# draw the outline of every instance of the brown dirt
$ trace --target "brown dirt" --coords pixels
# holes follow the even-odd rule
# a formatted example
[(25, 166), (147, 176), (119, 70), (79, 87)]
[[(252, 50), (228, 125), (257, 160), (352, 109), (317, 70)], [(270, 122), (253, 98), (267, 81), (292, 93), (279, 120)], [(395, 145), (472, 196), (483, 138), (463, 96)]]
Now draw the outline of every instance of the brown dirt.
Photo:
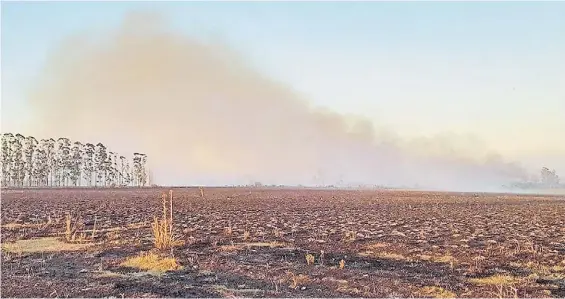
[[(359, 191), (221, 188), (206, 188), (202, 199), (198, 188), (174, 188), (174, 234), (185, 243), (160, 255), (175, 256), (182, 269), (158, 274), (119, 266), (125, 259), (153, 249), (150, 224), (154, 216), (161, 216), (161, 194), (169, 189), (148, 188), (144, 189), (112, 189), (2, 190), (2, 243), (48, 237), (65, 237), (65, 214), (80, 215), (87, 241), (92, 244), (73, 251), (2, 251), (2, 297), (230, 297), (411, 297), (439, 297), (452, 293), (460, 297), (565, 297), (565, 200), (557, 196), (537, 196), (527, 195), (439, 193), (403, 191)], [(475, 283), (496, 275), (512, 277), (508, 283)], [(315, 256), (314, 265), (307, 265), (306, 253)], [(88, 241), (96, 219), (95, 239)]]

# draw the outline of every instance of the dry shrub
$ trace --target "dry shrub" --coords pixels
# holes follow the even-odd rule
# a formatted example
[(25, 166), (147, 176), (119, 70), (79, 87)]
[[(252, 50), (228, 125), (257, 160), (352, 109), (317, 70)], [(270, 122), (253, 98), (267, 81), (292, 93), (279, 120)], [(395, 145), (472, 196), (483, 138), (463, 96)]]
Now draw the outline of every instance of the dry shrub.
[(169, 196), (169, 208), (167, 208), (167, 198), (165, 193), (162, 197), (163, 203), (163, 216), (161, 220), (154, 216), (154, 221), (151, 226), (154, 238), (154, 244), (157, 249), (163, 250), (172, 248), (176, 243), (173, 237), (173, 193), (170, 189)]
[(163, 258), (153, 253), (149, 253), (147, 254), (140, 254), (139, 256), (127, 258), (124, 262), (120, 264), (122, 266), (144, 270), (155, 272), (163, 272), (176, 270), (182, 268), (177, 262), (175, 258)]
[(74, 221), (70, 213), (67, 213), (65, 220), (65, 240), (70, 243), (73, 242), (79, 242), (92, 241), (94, 240), (96, 227), (94, 226), (91, 236), (91, 240), (87, 240), (86, 234), (83, 230), (85, 225), (81, 218), (81, 214), (79, 212), (77, 216)]

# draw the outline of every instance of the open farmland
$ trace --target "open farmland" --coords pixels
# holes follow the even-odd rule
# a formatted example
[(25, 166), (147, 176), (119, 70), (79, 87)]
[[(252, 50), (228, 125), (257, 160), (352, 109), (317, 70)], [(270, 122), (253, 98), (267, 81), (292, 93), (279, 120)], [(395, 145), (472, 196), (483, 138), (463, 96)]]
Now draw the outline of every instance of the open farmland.
[[(2, 191), (2, 297), (109, 297), (375, 297), (565, 297), (565, 199), (561, 196), (548, 196), (458, 193), (433, 193), (410, 191), (361, 191), (219, 188), (173, 188), (173, 233), (175, 241), (172, 249), (156, 250), (151, 225), (155, 217), (163, 217), (161, 195), (169, 189), (147, 188), (143, 189), (47, 189)], [(167, 260), (170, 269), (136, 267), (124, 262), (141, 254)], [(68, 241), (68, 225), (72, 226), (72, 240)]]

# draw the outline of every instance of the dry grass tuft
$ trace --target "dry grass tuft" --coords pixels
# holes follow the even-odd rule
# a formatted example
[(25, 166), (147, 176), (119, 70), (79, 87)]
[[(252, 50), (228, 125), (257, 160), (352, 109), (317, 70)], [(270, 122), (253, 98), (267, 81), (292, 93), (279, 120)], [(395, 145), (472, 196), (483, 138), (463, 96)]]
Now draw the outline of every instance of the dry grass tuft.
[(433, 286), (425, 286), (418, 291), (418, 294), (425, 297), (440, 298), (457, 298), (456, 294), (441, 287)]
[(85, 249), (92, 244), (75, 244), (67, 243), (63, 242), (56, 238), (52, 237), (47, 237), (43, 238), (24, 240), (19, 240), (13, 243), (2, 243), (2, 250), (12, 253), (26, 253), (49, 252), (74, 251)]
[(224, 228), (224, 235), (227, 236), (231, 236), (233, 233), (233, 229), (231, 225), (230, 223), (230, 225)]
[(242, 246), (230, 245), (224, 245), (219, 247), (219, 250), (225, 252), (234, 252), (239, 250), (242, 249)]
[(377, 254), (377, 256), (380, 258), (394, 260), (407, 260), (407, 257), (404, 256), (400, 254), (388, 252), (382, 252)]
[(274, 241), (272, 242), (265, 242), (243, 243), (237, 243), (229, 245), (224, 245), (219, 247), (219, 250), (225, 252), (232, 252), (242, 250), (246, 248), (257, 247), (268, 247), (270, 248), (283, 247), (287, 245), (288, 244)]
[(311, 254), (306, 254), (305, 258), (306, 258), (307, 265), (310, 265), (314, 264), (315, 260), (315, 257)]
[(378, 242), (376, 243), (372, 243), (365, 246), (363, 248), (369, 251), (373, 251), (378, 250), (382, 248), (388, 247), (389, 245), (385, 243)]
[(483, 278), (476, 278), (468, 280), (472, 283), (480, 285), (490, 285), (503, 286), (514, 285), (521, 282), (520, 278), (509, 275), (497, 275), (499, 274)]
[(347, 233), (346, 231), (344, 238), (344, 242), (348, 243), (355, 242), (357, 239), (357, 232), (355, 231), (348, 231)]
[(131, 257), (127, 259), (119, 265), (126, 267), (134, 268), (153, 272), (164, 273), (162, 272), (177, 270), (182, 268), (177, 262), (175, 258), (163, 258), (153, 253), (143, 254), (135, 257)]
[(287, 245), (288, 244), (280, 242), (274, 241), (270, 242), (263, 242), (245, 243), (241, 244), (244, 245), (248, 247), (271, 247), (269, 248), (283, 247)]
[(289, 287), (293, 289), (297, 289), (300, 286), (302, 286), (309, 283), (311, 280), (307, 275), (299, 274), (300, 275), (295, 275), (295, 274), (291, 272), (287, 272), (288, 276), (291, 283)]
[(410, 260), (409, 258), (403, 255), (395, 253), (389, 252), (381, 252), (365, 251), (367, 252), (363, 252), (359, 253), (360, 256), (364, 256), (373, 257), (384, 259), (401, 261)]
[(158, 249), (164, 250), (169, 249), (181, 243), (174, 241), (172, 229), (173, 229), (173, 193), (171, 189), (169, 192), (169, 208), (167, 208), (167, 199), (166, 194), (162, 194), (163, 208), (163, 216), (161, 220), (154, 216), (154, 221), (151, 226), (154, 238), (154, 246)]
[(497, 298), (501, 298), (499, 299), (506, 298), (518, 298), (518, 289), (514, 287), (511, 285), (495, 285), (496, 291), (491, 293)]
[(560, 276), (561, 272), (565, 272), (565, 266), (558, 265), (550, 266), (544, 265), (538, 262), (533, 262), (529, 262), (524, 264), (516, 263), (512, 263), (510, 264), (511, 266), (527, 268), (535, 274), (539, 275), (540, 276), (556, 276), (554, 275)]
[(449, 255), (444, 255), (442, 256), (436, 257), (432, 259), (435, 262), (440, 263), (451, 264), (457, 261), (453, 256)]
[(345, 261), (342, 259), (341, 261), (340, 259), (339, 265), (339, 269), (344, 269), (345, 265)]

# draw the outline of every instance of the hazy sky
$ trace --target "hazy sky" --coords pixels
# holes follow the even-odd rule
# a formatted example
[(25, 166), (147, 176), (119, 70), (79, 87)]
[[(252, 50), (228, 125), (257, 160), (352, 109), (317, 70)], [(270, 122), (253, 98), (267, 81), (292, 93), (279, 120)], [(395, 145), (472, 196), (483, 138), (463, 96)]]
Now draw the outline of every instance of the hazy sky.
[(357, 2), (222, 3), (178, 2), (163, 3), (137, 2), (25, 2), (21, 3), (2, 3), (2, 131), (21, 131), (31, 116), (26, 94), (46, 63), (49, 56), (67, 36), (93, 30), (108, 30), (119, 25), (126, 13), (132, 11), (158, 11), (166, 18), (172, 30), (178, 33), (221, 42), (238, 51), (262, 73), (291, 87), (317, 106), (324, 106), (343, 114), (351, 113), (366, 116), (378, 126), (392, 130), (405, 139), (443, 135), (473, 136), (505, 157), (536, 167), (546, 165), (565, 172), (565, 16), (565, 2), (416, 2)]

